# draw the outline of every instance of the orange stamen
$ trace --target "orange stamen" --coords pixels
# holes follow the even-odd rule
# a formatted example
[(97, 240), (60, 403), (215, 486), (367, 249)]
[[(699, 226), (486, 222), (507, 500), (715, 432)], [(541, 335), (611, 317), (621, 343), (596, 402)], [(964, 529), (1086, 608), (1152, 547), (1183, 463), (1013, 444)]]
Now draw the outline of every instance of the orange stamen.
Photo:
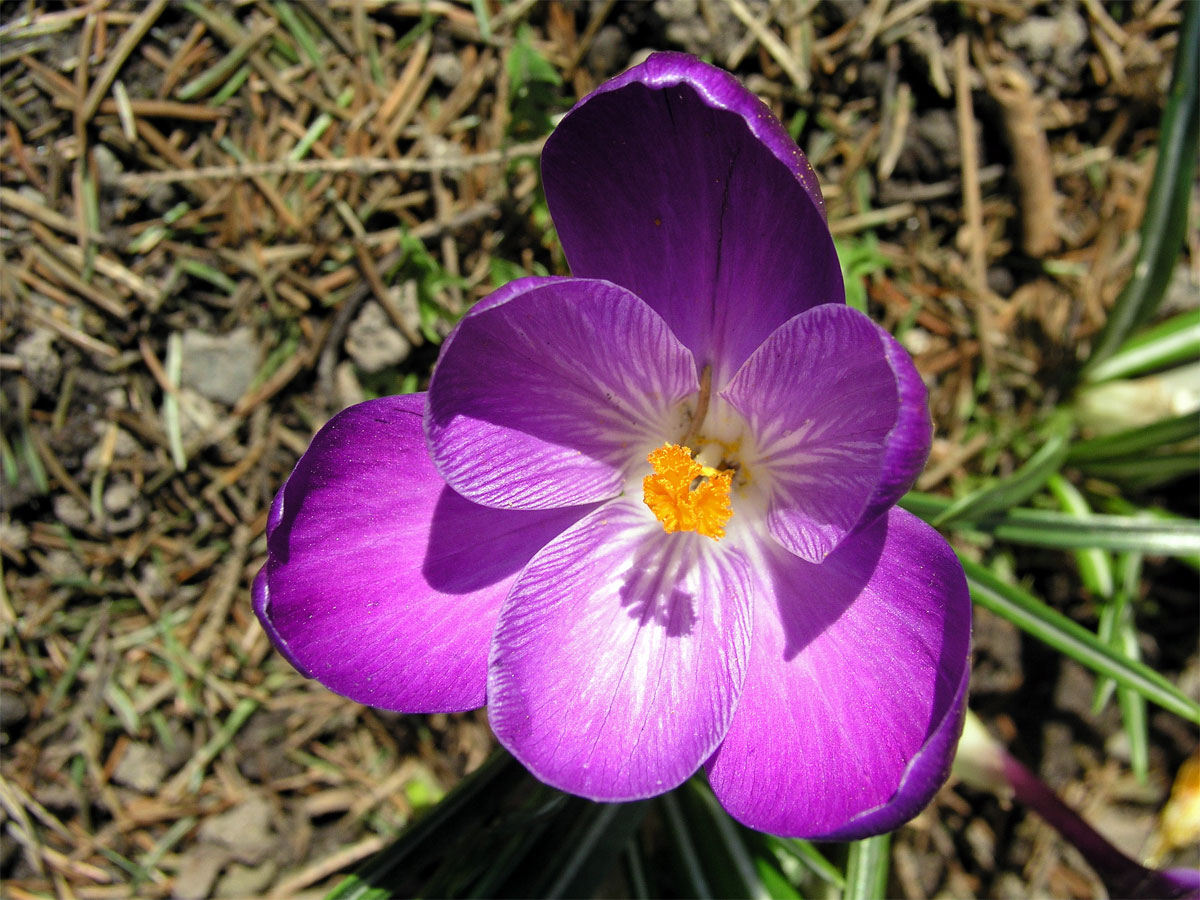
[[(733, 472), (719, 471), (694, 461), (689, 448), (668, 443), (650, 453), (648, 459), (655, 471), (643, 479), (644, 501), (668, 533), (694, 531), (716, 540), (724, 537), (724, 527), (732, 515), (730, 496)], [(693, 488), (696, 479), (702, 480)]]

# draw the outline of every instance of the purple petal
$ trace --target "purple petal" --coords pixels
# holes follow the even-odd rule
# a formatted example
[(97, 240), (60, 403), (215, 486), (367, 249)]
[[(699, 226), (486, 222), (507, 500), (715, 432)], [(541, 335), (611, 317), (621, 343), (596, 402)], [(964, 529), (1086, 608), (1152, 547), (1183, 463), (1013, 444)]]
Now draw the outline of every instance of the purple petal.
[(548, 202), (567, 259), (575, 276), (606, 278), (632, 290), (659, 312), (701, 365), (714, 365), (714, 384), (721, 386), (768, 334), (793, 316), (817, 304), (845, 302), (840, 267), (823, 213), (824, 207), (812, 168), (769, 109), (729, 74), (683, 54), (659, 53), (597, 89), (569, 112), (547, 141), (542, 158), (542, 175)]
[(777, 330), (738, 372), (722, 396), (746, 418), (757, 445), (747, 463), (751, 475), (769, 496), (768, 522), (772, 534), (788, 549), (809, 562), (819, 562), (851, 532), (875, 519), (906, 491), (923, 467), (930, 446), (931, 428), (924, 387), (906, 352), (884, 331), (856, 310), (843, 306), (825, 305), (799, 315)]
[(634, 500), (618, 500), (602, 506), (552, 542), (528, 564), (501, 611), (489, 667), (489, 717), (495, 736), (535, 775), (552, 786), (599, 801), (625, 801), (658, 794), (677, 786), (696, 771), (724, 736), (740, 692), (750, 640), (749, 576), (741, 555), (694, 533), (669, 534)]
[(950, 547), (937, 532), (906, 511), (895, 509), (849, 540), (819, 566), (806, 563), (778, 549), (767, 554), (756, 604), (751, 660), (739, 706), (724, 742), (708, 766), (711, 785), (726, 810), (750, 827), (775, 834), (826, 840), (851, 840), (894, 828), (920, 811), (947, 776), (964, 715), (970, 638), (970, 603), (963, 573)]
[(424, 394), (371, 400), (341, 412), (319, 432), (276, 498), (267, 524), (268, 557), (254, 584), (254, 609), (277, 647), (301, 672), (359, 703), (408, 712), (455, 711), (480, 707), (485, 701), (487, 652), (500, 605), (521, 568), (538, 550), (587, 511), (513, 512), (490, 509), (465, 501), (443, 484), (428, 457), (421, 425)]
[(502, 508), (546, 509), (608, 499), (623, 490), (632, 465), (644, 465), (647, 452), (662, 441), (669, 423), (682, 421), (679, 403), (699, 388), (694, 361), (657, 314), (629, 291), (608, 282), (578, 279), (524, 279), (501, 290), (468, 313), (448, 339), (431, 383), (425, 424), (434, 464), (450, 486), (472, 501)]

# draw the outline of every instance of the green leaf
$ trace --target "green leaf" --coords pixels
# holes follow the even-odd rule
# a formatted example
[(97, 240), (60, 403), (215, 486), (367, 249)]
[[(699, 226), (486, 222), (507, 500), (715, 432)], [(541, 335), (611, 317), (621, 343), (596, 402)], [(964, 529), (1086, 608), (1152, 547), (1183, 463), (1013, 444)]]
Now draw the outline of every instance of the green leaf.
[[(1142, 559), (1140, 554), (1125, 554), (1120, 561), (1122, 570), (1121, 607), (1117, 617), (1112, 648), (1131, 661), (1140, 662), (1140, 651), (1132, 601), (1138, 588), (1141, 577)], [(1144, 782), (1148, 775), (1149, 735), (1145, 700), (1138, 692), (1126, 687), (1117, 687), (1117, 694), (1124, 727), (1130, 742), (1130, 766), (1138, 780)]]
[(1142, 489), (1166, 483), (1195, 473), (1200, 466), (1197, 453), (1190, 451), (1175, 453), (1163, 453), (1137, 458), (1092, 461), (1080, 465), (1081, 469), (1089, 475), (1103, 479), (1122, 482), (1133, 488)]
[(1142, 426), (1100, 437), (1074, 442), (1068, 451), (1067, 464), (1081, 464), (1099, 460), (1107, 460), (1130, 456), (1142, 456), (1152, 451), (1175, 444), (1200, 437), (1200, 415), (1189, 413)]
[(844, 900), (877, 900), (886, 896), (887, 882), (890, 860), (890, 833), (886, 833), (852, 843), (849, 849)]
[(326, 900), (383, 900), (401, 893), (400, 885), (410, 883), (405, 876), (436, 863), (438, 857), (453, 840), (454, 836), (469, 833), (493, 814), (499, 799), (507, 797), (524, 774), (524, 770), (507, 752), (497, 751), (478, 769), (466, 777), (440, 802), (401, 834), (397, 841), (375, 855), (339, 884), (327, 895)]
[(680, 885), (683, 895), (703, 900), (714, 897), (693, 840), (675, 793), (668, 793), (659, 798), (659, 804), (663, 811), (668, 834), (674, 845), (680, 861), (681, 874), (683, 879)]
[(1084, 379), (1091, 379), (1095, 370), (1111, 357), (1137, 327), (1147, 321), (1160, 302), (1183, 244), (1187, 226), (1187, 210), (1195, 171), (1200, 119), (1200, 3), (1185, 3), (1171, 83), (1161, 125), (1158, 157), (1141, 229), (1141, 240), (1132, 277), (1116, 300), (1104, 329), (1083, 372)]
[(840, 890), (845, 887), (845, 878), (841, 871), (808, 841), (797, 838), (780, 838), (768, 836), (769, 840), (776, 851), (792, 857), (809, 869), (820, 878)]
[[(1095, 547), (1086, 547), (1075, 551), (1075, 557), (1084, 586), (1098, 598), (1111, 598), (1115, 588), (1112, 561), (1109, 554)], [(1081, 493), (1068, 481), (1060, 475), (1055, 475), (1049, 480), (1047, 485), (1067, 514), (1080, 519), (1086, 519), (1091, 515), (1091, 511)]]
[(721, 896), (747, 897), (765, 900), (769, 895), (759, 875), (757, 866), (740, 835), (740, 828), (721, 807), (707, 784), (698, 777), (688, 781), (681, 793), (696, 843), (701, 852), (711, 882)]
[(938, 527), (962, 520), (977, 519), (989, 514), (1005, 511), (1022, 503), (1043, 487), (1049, 478), (1061, 469), (1068, 450), (1068, 436), (1065, 430), (1058, 430), (1046, 442), (1028, 461), (1009, 477), (982, 488), (957, 500), (935, 518), (932, 524)]
[[(1123, 516), (1096, 514), (1084, 516), (1030, 508), (1016, 508), (1003, 513), (956, 521), (950, 528), (983, 532), (1010, 543), (1061, 549), (1095, 549), (1142, 552), (1149, 555), (1188, 556), (1200, 553), (1200, 522), (1176, 517)], [(900, 499), (899, 505), (927, 521), (934, 522), (951, 503), (948, 499), (918, 492), (910, 492)]]
[(503, 893), (507, 896), (552, 897), (593, 897), (644, 818), (649, 806), (649, 801), (630, 803), (598, 803), (572, 798), (573, 810), (567, 810), (555, 820), (559, 827), (548, 829), (547, 837), (530, 858), (532, 878), (516, 877), (505, 882)]
[(1200, 723), (1200, 706), (1161, 675), (1142, 663), (1129, 660), (1112, 650), (1088, 630), (1045, 604), (1022, 589), (1004, 582), (988, 569), (959, 554), (966, 575), (972, 598), (981, 606), (1015, 624), (1060, 652), (1101, 674), (1110, 676), (1119, 684), (1137, 691), (1149, 701), (1193, 722)]
[(1130, 339), (1113, 355), (1089, 371), (1088, 380), (1092, 384), (1114, 379), (1126, 378), (1175, 365), (1200, 359), (1200, 308), (1181, 313)]

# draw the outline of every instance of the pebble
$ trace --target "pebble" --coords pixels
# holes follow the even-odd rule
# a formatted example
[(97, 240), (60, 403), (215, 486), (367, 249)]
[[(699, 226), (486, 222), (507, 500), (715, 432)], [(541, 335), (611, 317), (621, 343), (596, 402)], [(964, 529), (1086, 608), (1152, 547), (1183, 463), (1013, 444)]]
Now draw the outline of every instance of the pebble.
[(195, 329), (185, 331), (182, 338), (182, 385), (195, 391), (206, 399), (232, 406), (249, 388), (259, 367), (259, 346), (250, 327), (241, 327), (224, 334), (211, 334)]
[[(107, 422), (94, 422), (94, 430), (98, 440), (85, 454), (83, 460), (83, 466), (86, 471), (93, 472), (101, 470), (103, 459), (104, 442), (110, 427)], [(113, 444), (112, 459), (125, 459), (136, 455), (140, 448), (136, 440), (125, 429), (117, 428)]]
[(145, 743), (136, 742), (129, 744), (113, 772), (112, 779), (120, 784), (146, 794), (152, 793), (158, 789), (167, 773), (168, 768), (160, 750)]
[(402, 362), (409, 354), (411, 346), (403, 334), (395, 328), (383, 307), (377, 301), (367, 301), (348, 329), (345, 345), (346, 351), (363, 372), (374, 373)]
[(48, 329), (34, 328), (32, 332), (20, 341), (14, 348), (14, 353), (21, 363), (23, 373), (40, 393), (52, 393), (57, 386), (62, 370), (62, 360), (53, 345), (54, 335)]
[(122, 533), (135, 529), (145, 520), (145, 510), (140, 493), (130, 481), (117, 481), (107, 487), (103, 495), (102, 502), (107, 515), (104, 524), (106, 531), (115, 534)]
[(629, 51), (622, 28), (612, 25), (606, 25), (599, 30), (588, 53), (589, 66), (594, 72), (606, 74), (617, 71), (628, 57)]
[(90, 520), (90, 511), (71, 494), (62, 493), (54, 495), (53, 504), (55, 517), (62, 523), (71, 528), (82, 529), (88, 525)]
[(461, 81), (463, 69), (461, 62), (456, 54), (450, 53), (441, 53), (433, 56), (430, 60), (429, 66), (435, 78), (442, 84), (447, 87), (453, 88)]
[(252, 796), (224, 813), (209, 818), (201, 825), (199, 837), (228, 849), (237, 860), (250, 865), (256, 865), (264, 861), (276, 847), (277, 841), (269, 826), (275, 812), (263, 797)]
[(343, 409), (361, 402), (366, 399), (363, 389), (356, 374), (354, 364), (349, 361), (343, 361), (337, 365), (334, 374), (334, 391), (337, 404), (339, 409)]
[(275, 878), (277, 867), (273, 861), (268, 860), (260, 866), (252, 867), (234, 863), (220, 879), (215, 890), (215, 896), (221, 898), (243, 898), (260, 896)]
[(213, 886), (222, 869), (229, 862), (230, 856), (228, 850), (210, 843), (203, 843), (187, 853), (173, 883), (172, 896), (178, 900), (203, 900), (211, 895)]

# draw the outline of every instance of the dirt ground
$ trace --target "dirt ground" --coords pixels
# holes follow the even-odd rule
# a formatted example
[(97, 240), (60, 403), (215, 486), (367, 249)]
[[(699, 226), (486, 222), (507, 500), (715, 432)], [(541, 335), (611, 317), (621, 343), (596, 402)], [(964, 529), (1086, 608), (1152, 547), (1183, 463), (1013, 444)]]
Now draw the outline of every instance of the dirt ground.
[[(540, 190), (536, 156), (556, 117), (593, 87), (655, 49), (687, 50), (728, 68), (771, 105), (806, 151), (820, 177), (852, 293), (903, 340), (930, 386), (936, 438), (919, 490), (950, 494), (1014, 469), (1038, 442), (1036, 427), (1057, 403), (1132, 265), (1177, 38), (1179, 3), (846, 0), (830, 4), (744, 0), (394, 2), (42, 2), (0, 3), (0, 462), (1, 747), (0, 868), (7, 897), (318, 896), (485, 759), (493, 744), (483, 713), (402, 717), (357, 706), (300, 677), (274, 652), (251, 612), (249, 583), (264, 559), (267, 507), (314, 431), (340, 408), (369, 397), (422, 389), (446, 331), (469, 304), (518, 274), (567, 273)], [(1134, 857), (1151, 847), (1162, 802), (1197, 735), (1176, 717), (1152, 710), (1150, 777), (1133, 778), (1116, 704), (1092, 714), (1093, 676), (982, 609), (977, 616), (972, 705), (1013, 750)], [(895, 839), (891, 891), (905, 897), (1103, 897), (1097, 877), (1041, 820), (953, 783)], [(1193, 573), (1175, 563), (1147, 560), (1139, 610), (1143, 658), (1194, 694), (1200, 689)], [(1049, 603), (1092, 627), (1097, 613), (1067, 553), (1019, 551), (1013, 563)], [(1200, 245), (1194, 228), (1167, 304), (1194, 304)], [(1187, 478), (1159, 500), (1194, 517), (1198, 483)]]

